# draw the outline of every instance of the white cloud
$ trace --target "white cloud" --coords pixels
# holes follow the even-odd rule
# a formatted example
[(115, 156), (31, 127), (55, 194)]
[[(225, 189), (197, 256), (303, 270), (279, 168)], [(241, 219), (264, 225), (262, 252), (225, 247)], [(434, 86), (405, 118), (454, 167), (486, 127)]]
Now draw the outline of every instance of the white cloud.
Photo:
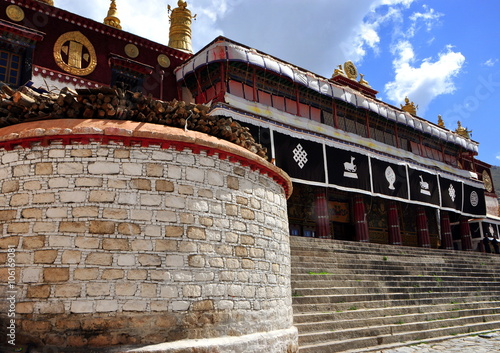
[(454, 92), (456, 88), (452, 79), (459, 74), (465, 62), (465, 57), (459, 52), (454, 52), (451, 46), (446, 47), (445, 51), (439, 54), (437, 60), (432, 61), (431, 57), (418, 62), (412, 46), (409, 41), (400, 41), (394, 49), (394, 54), (396, 57), (393, 62), (395, 73), (394, 81), (385, 84), (385, 92), (390, 100), (396, 104), (402, 103), (406, 95), (419, 106), (419, 116), (424, 113), (429, 103), (435, 98), (440, 95)]
[(498, 62), (498, 59), (494, 58), (496, 59), (491, 58), (489, 59), (482, 64), (483, 66), (492, 67)]
[(424, 12), (416, 12), (412, 14), (409, 18), (411, 22), (411, 26), (406, 32), (406, 37), (413, 37), (422, 24), (423, 24), (428, 32), (430, 32), (435, 24), (439, 23), (439, 21), (443, 14), (437, 12), (433, 9), (428, 7), (429, 6), (423, 4)]

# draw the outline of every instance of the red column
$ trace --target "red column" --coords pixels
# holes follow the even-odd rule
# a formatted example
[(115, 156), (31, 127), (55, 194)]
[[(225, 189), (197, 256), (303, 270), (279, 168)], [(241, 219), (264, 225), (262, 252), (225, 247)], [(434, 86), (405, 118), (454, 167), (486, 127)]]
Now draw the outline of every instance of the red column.
[(329, 217), (327, 200), (326, 193), (322, 191), (316, 194), (315, 210), (316, 212), (316, 236), (319, 238), (330, 238), (330, 234)]
[(418, 245), (421, 247), (430, 247), (430, 238), (429, 234), (427, 218), (426, 216), (425, 209), (422, 207), (418, 207), (417, 212), (417, 229)]
[(454, 249), (453, 245), (453, 241), (450, 222), (449, 216), (448, 212), (442, 212), (441, 215), (441, 236), (442, 248), (445, 249), (452, 250)]
[(400, 228), (398, 212), (397, 205), (395, 201), (389, 201), (388, 210), (388, 243), (394, 245), (402, 245), (402, 240)]
[(461, 238), (462, 250), (469, 251), (473, 250), (472, 249), (472, 240), (471, 236), (470, 227), (467, 218), (462, 216), (461, 218), (460, 216), (460, 234)]
[(355, 240), (361, 242), (369, 242), (369, 238), (368, 225), (366, 219), (366, 215), (364, 202), (362, 196), (354, 196), (354, 216), (356, 237)]

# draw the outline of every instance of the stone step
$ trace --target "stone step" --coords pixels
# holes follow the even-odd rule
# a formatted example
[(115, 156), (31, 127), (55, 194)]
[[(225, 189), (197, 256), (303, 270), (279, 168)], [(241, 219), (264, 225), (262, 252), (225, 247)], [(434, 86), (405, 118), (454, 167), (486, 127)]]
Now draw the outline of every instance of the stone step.
[[(389, 281), (357, 280), (348, 279), (326, 280), (320, 280), (313, 278), (310, 280), (295, 280), (292, 278), (291, 284), (294, 289), (329, 288), (350, 287), (355, 288), (370, 287), (368, 288), (387, 287), (431, 287), (435, 286), (444, 287), (457, 286), (457, 281), (443, 281), (441, 278), (439, 281), (434, 278), (430, 280), (423, 280), (421, 277), (416, 280), (400, 281)], [(496, 282), (488, 281), (472, 281), (469, 279), (460, 280), (460, 287), (471, 287), (490, 288), (488, 287), (498, 288), (499, 286)]]
[[(439, 321), (467, 317), (477, 317), (485, 315), (500, 315), (500, 308), (496, 307), (494, 308), (468, 309), (449, 311), (436, 311), (420, 313), (408, 313), (393, 315), (386, 313), (382, 316), (368, 316), (356, 318), (346, 318), (349, 316), (342, 313), (333, 313), (327, 316), (327, 320), (301, 323), (294, 323), (297, 328), (300, 335), (312, 332), (320, 332), (376, 326), (387, 325), (399, 325), (409, 323)], [(321, 317), (325, 318), (326, 314)], [(382, 314), (380, 311), (378, 314)]]
[[(482, 295), (484, 296), (466, 297), (434, 297), (410, 299), (369, 300), (352, 302), (352, 301), (337, 302), (335, 303), (330, 302), (326, 303), (304, 303), (300, 304), (296, 303), (292, 304), (293, 306), (294, 313), (310, 313), (340, 311), (346, 311), (364, 309), (384, 308), (395, 307), (418, 306), (433, 305), (456, 304), (482, 302), (495, 302), (500, 301), (500, 297), (496, 296)], [(291, 298), (295, 302), (297, 298)]]
[(298, 324), (319, 322), (324, 321), (330, 321), (334, 318), (340, 321), (376, 317), (395, 316), (413, 314), (429, 314), (441, 312), (470, 311), (482, 311), (495, 310), (500, 307), (500, 301), (487, 301), (483, 302), (461, 303), (451, 303), (431, 305), (409, 306), (371, 308), (355, 310), (322, 312), (316, 312), (294, 313), (294, 323)]
[[(299, 353), (327, 353), (354, 352), (379, 351), (377, 346), (384, 345), (388, 345), (400, 342), (405, 342), (405, 343), (435, 338), (440, 337), (454, 336), (462, 334), (468, 334), (496, 329), (500, 326), (500, 321), (485, 322), (432, 329), (414, 331), (398, 332), (390, 334), (380, 334), (375, 331), (366, 336), (356, 337), (348, 339), (342, 339), (323, 341), (316, 344), (301, 344), (299, 347)], [(365, 350), (366, 347), (373, 347), (374, 349)]]
[(386, 281), (397, 281), (401, 282), (416, 281), (433, 278), (436, 282), (452, 282), (456, 283), (463, 280), (475, 282), (483, 282), (488, 281), (492, 283), (499, 283), (500, 281), (496, 276), (491, 278), (483, 277), (470, 277), (453, 274), (449, 275), (432, 275), (434, 276), (417, 274), (413, 275), (397, 275), (389, 273), (380, 274), (378, 273), (354, 273), (347, 271), (342, 271), (342, 273), (336, 273), (317, 270), (319, 271), (309, 271), (309, 273), (294, 273), (291, 277), (292, 281), (318, 280), (320, 278), (325, 281), (363, 280), (388, 282)]
[(483, 316), (471, 316), (432, 321), (418, 322), (412, 322), (408, 323), (398, 322), (390, 324), (382, 324), (371, 326), (337, 329), (332, 329), (310, 333), (299, 333), (299, 346), (327, 341), (353, 339), (362, 336), (368, 337), (373, 336), (393, 335), (407, 332), (424, 331), (439, 329), (450, 327), (464, 326), (484, 323), (485, 321), (492, 322), (500, 320), (500, 314), (488, 315), (487, 319)]

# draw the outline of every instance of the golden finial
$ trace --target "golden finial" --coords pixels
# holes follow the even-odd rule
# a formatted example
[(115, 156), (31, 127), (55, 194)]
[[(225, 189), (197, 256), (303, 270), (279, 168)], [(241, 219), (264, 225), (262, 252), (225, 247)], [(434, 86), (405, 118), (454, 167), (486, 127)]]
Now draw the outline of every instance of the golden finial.
[(170, 15), (170, 22), (169, 41), (168, 46), (185, 51), (191, 53), (193, 52), (191, 42), (191, 26), (192, 20), (196, 18), (196, 15), (192, 16), (191, 11), (187, 9), (187, 2), (183, 0), (178, 0), (178, 7), (172, 10), (169, 4), (168, 7), (168, 11)]
[(458, 126), (456, 130), (455, 131), (457, 134), (463, 137), (470, 139), (470, 136), (472, 132), (472, 130), (467, 130), (467, 128), (462, 127), (461, 123), (459, 120), (457, 123)]
[(445, 125), (444, 120), (443, 120), (441, 115), (438, 115), (438, 126), (443, 127), (441, 128), (445, 128)]
[(342, 65), (338, 65), (338, 66), (334, 71), (333, 76), (332, 74), (332, 78), (339, 75), (347, 77), (346, 76), (346, 75), (342, 68)]
[(401, 105), (401, 109), (406, 112), (410, 113), (412, 115), (416, 115), (416, 112), (418, 108), (418, 104), (417, 106), (413, 103), (415, 102), (410, 102), (409, 98), (407, 97), (405, 97), (405, 106)]
[(37, 0), (40, 2), (47, 4), (51, 6), (54, 6), (54, 1), (52, 0)]
[(121, 30), (122, 29), (119, 18), (117, 16), (117, 9), (115, 0), (111, 0), (111, 2), (110, 7), (108, 11), (107, 16), (104, 20), (103, 23), (109, 26), (114, 27)]
[(364, 75), (362, 74), (360, 74), (360, 78), (359, 83), (368, 87), (371, 87), (368, 82), (364, 79)]

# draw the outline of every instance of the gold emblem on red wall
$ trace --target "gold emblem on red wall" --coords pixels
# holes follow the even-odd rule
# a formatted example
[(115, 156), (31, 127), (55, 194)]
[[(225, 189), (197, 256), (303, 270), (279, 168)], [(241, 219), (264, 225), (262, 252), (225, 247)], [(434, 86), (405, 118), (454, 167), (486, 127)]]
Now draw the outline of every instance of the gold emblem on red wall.
[(97, 65), (97, 58), (94, 47), (88, 39), (80, 31), (76, 31), (72, 32), (68, 32), (60, 36), (54, 46), (54, 59), (58, 66), (64, 71), (74, 75), (83, 76), (87, 75), (93, 72)]

